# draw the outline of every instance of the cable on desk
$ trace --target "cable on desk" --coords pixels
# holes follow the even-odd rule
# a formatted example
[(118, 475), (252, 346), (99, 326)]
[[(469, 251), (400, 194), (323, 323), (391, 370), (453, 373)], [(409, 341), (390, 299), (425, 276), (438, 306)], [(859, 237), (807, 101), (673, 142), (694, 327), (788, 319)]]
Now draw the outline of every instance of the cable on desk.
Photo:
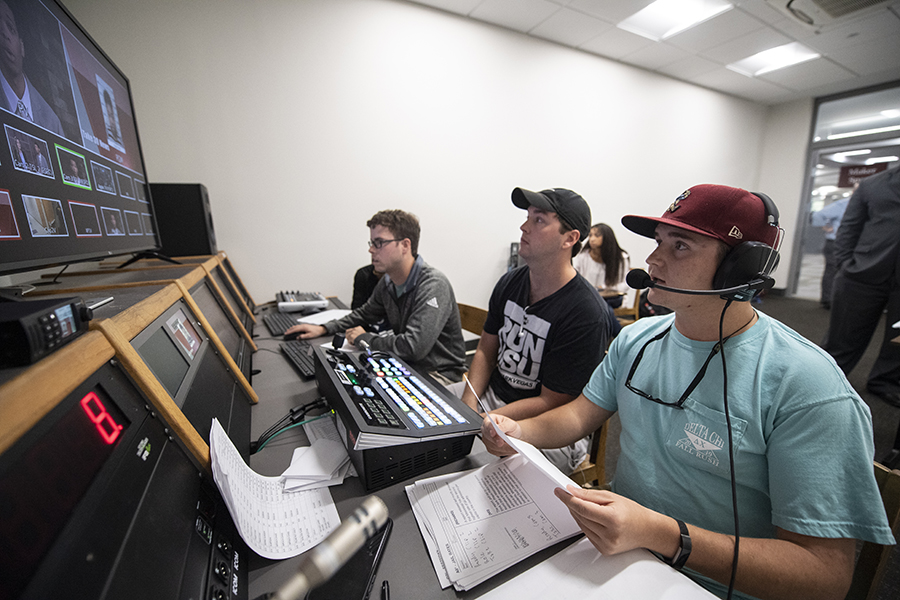
[(328, 404), (324, 397), (320, 397), (309, 403), (293, 408), (265, 431), (260, 436), (257, 441), (250, 443), (250, 453), (255, 454), (272, 438), (291, 427), (304, 417), (309, 411), (319, 408), (327, 408)]
[(297, 423), (289, 425), (274, 433), (261, 444), (257, 447), (256, 452), (260, 451), (273, 439), (277, 436), (291, 429), (332, 415), (333, 411), (328, 412)]
[(299, 419), (303, 418), (308, 411), (320, 407), (324, 407), (324, 398), (320, 397), (309, 403), (295, 407), (290, 409), (288, 413), (262, 433), (259, 439), (256, 443), (259, 444), (266, 437), (273, 433), (287, 421), (295, 422)]

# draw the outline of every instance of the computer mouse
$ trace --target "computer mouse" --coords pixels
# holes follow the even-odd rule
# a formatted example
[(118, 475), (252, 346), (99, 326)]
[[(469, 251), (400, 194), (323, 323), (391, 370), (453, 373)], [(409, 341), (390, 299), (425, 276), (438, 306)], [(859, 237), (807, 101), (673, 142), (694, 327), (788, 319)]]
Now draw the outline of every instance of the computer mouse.
[(302, 333), (303, 332), (297, 331), (295, 332), (289, 333), (285, 333), (283, 337), (284, 341), (291, 341), (299, 339)]

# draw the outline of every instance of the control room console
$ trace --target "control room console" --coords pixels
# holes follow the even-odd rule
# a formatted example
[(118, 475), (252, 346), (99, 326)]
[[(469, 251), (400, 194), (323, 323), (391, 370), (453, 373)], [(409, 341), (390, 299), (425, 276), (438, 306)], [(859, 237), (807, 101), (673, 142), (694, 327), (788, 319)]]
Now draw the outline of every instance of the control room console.
[(350, 353), (318, 346), (313, 348), (316, 361), (316, 379), (319, 390), (326, 398), (338, 416), (337, 423), (342, 440), (367, 490), (372, 491), (421, 474), (465, 456), (470, 452), (475, 435), (480, 431), (482, 420), (480, 416), (427, 375), (419, 373), (402, 360), (390, 353), (381, 351)]

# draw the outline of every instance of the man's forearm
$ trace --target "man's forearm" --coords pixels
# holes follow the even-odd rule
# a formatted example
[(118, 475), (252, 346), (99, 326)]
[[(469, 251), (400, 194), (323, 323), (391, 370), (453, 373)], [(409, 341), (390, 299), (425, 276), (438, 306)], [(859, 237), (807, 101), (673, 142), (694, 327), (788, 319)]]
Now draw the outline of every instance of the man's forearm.
[[(518, 421), (522, 431), (522, 439), (538, 448), (558, 448), (566, 446), (586, 436), (595, 430), (613, 414), (593, 404), (582, 395), (575, 399), (534, 417)], [(507, 406), (519, 403), (515, 402)]]
[[(779, 535), (793, 539), (775, 539), (741, 538), (740, 553), (735, 589), (766, 600), (829, 599), (844, 599), (852, 577), (855, 546), (855, 540), (810, 538), (781, 530)], [(734, 537), (716, 533), (688, 524), (692, 540), (692, 552), (686, 566), (727, 586), (730, 580), (734, 545)]]
[[(555, 399), (551, 399), (543, 396), (535, 396), (512, 402), (492, 412), (498, 413), (518, 421), (537, 416), (555, 408), (563, 403)], [(570, 396), (566, 401), (572, 400)]]

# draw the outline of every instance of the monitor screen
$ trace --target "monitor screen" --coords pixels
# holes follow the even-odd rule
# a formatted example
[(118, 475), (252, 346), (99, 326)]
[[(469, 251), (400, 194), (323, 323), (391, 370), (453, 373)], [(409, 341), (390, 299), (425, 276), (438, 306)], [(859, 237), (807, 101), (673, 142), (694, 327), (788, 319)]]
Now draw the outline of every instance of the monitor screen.
[(61, 6), (52, 0), (0, 0), (0, 197), (0, 275), (55, 265), (159, 248), (128, 80)]

